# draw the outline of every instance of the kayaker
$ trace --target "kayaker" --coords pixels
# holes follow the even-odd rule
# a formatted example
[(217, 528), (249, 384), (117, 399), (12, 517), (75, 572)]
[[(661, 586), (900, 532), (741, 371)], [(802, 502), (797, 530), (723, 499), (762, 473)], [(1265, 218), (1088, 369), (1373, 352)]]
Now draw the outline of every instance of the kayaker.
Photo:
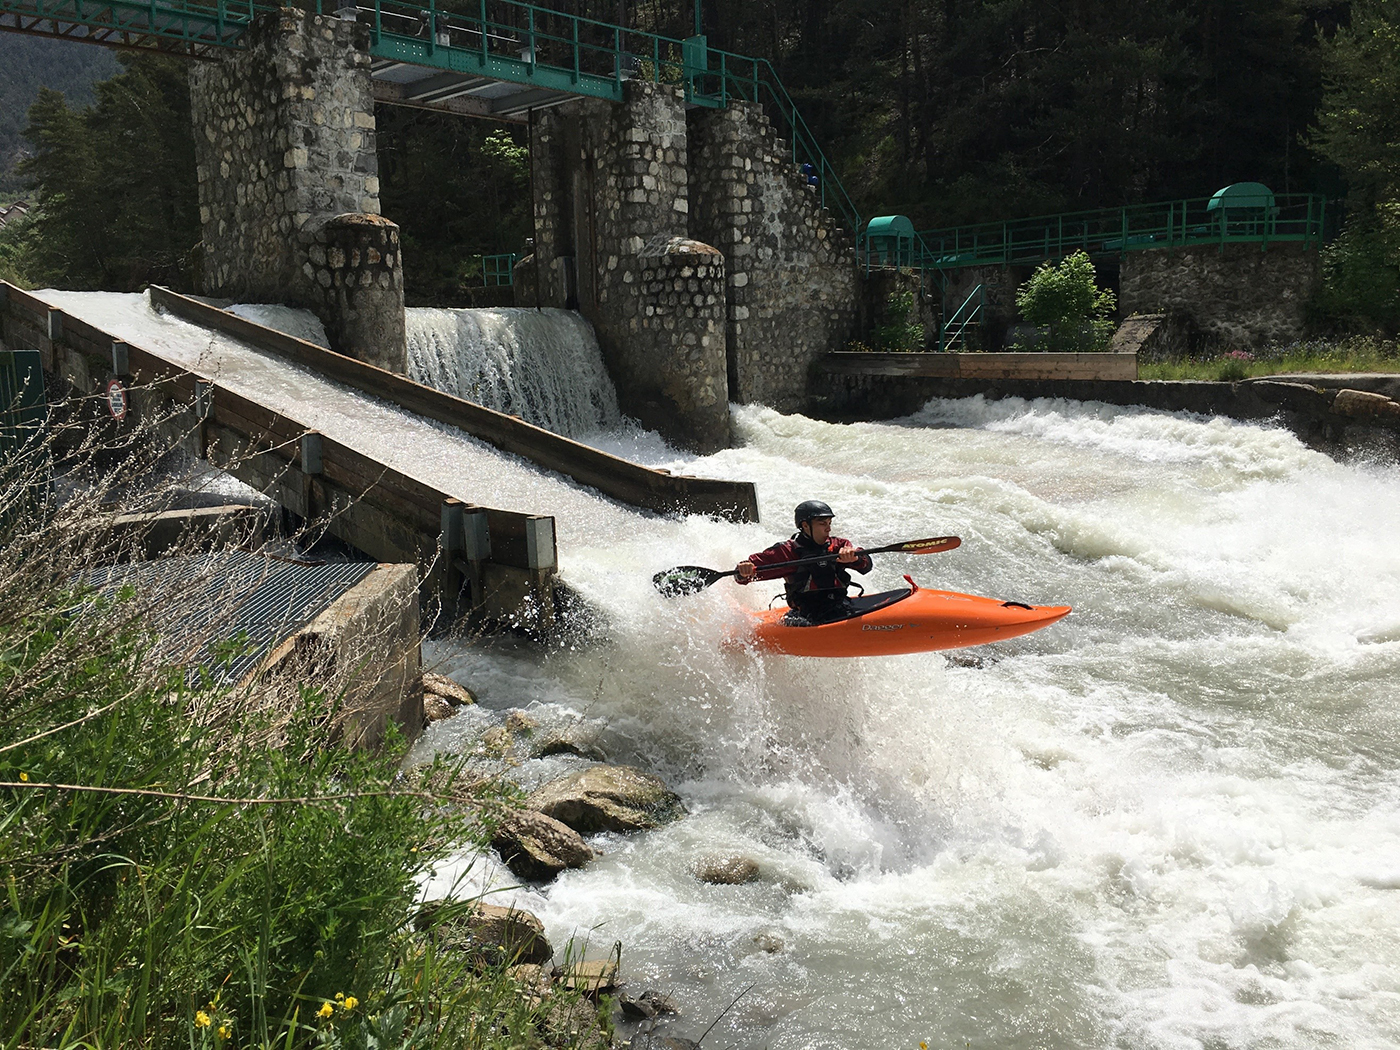
[[(736, 566), (736, 581), (741, 584), (781, 577), (785, 578), (785, 592), (790, 611), (786, 621), (792, 625), (825, 623), (848, 616), (847, 590), (851, 583), (849, 568), (865, 575), (873, 566), (872, 559), (846, 539), (830, 535), (834, 512), (826, 503), (809, 499), (795, 507), (794, 520), (798, 531), (789, 539), (750, 556)], [(834, 561), (788, 570), (764, 570), (764, 566), (818, 556), (825, 553), (836, 554)]]

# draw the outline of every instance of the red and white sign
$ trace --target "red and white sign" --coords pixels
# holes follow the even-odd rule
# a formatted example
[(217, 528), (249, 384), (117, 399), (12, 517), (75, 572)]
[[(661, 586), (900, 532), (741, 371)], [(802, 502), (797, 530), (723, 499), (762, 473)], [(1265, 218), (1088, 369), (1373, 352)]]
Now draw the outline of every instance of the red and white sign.
[(112, 378), (106, 386), (106, 394), (109, 411), (112, 417), (119, 421), (125, 418), (128, 408), (128, 400), (127, 391), (119, 379)]

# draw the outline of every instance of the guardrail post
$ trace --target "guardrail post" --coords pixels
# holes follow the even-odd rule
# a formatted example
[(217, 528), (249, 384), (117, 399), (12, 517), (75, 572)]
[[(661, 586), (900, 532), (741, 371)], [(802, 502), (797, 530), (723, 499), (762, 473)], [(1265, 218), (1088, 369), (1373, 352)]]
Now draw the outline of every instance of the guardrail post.
[(196, 421), (194, 436), (196, 443), (196, 457), (202, 459), (208, 459), (207, 436), (207, 422), (212, 410), (214, 383), (208, 379), (196, 378), (195, 383), (193, 408)]
[(467, 575), (470, 588), (469, 600), (472, 608), (478, 608), (484, 600), (484, 564), (491, 556), (488, 514), (484, 509), (462, 505), (461, 518), (462, 551), (467, 565)]
[(323, 437), (319, 432), (307, 431), (301, 435), (299, 442), (299, 458), (301, 473), (300, 495), (301, 499), (300, 513), (304, 521), (309, 522), (316, 516), (315, 504), (314, 479), (322, 475), (324, 467), (323, 448)]

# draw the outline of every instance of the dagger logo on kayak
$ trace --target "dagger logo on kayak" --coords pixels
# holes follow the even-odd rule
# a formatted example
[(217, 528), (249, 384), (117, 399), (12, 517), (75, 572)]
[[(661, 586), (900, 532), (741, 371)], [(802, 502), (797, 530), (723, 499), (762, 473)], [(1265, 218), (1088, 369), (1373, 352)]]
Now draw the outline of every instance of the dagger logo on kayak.
[(861, 627), (861, 631), (891, 631), (902, 630), (911, 625), (903, 624), (870, 625), (868, 624)]

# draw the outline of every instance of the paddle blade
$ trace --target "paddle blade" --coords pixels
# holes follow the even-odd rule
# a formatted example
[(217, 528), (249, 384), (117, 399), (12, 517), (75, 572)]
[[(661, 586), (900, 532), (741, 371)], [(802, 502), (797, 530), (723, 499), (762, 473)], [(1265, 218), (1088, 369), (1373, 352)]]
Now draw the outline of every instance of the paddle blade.
[(697, 593), (718, 580), (732, 574), (732, 572), (722, 572), (699, 566), (677, 566), (657, 573), (652, 578), (653, 586), (665, 597), (675, 597)]
[(961, 542), (960, 536), (945, 536), (911, 541), (887, 548), (892, 552), (912, 554), (922, 554), (937, 553), (952, 550), (960, 546)]

